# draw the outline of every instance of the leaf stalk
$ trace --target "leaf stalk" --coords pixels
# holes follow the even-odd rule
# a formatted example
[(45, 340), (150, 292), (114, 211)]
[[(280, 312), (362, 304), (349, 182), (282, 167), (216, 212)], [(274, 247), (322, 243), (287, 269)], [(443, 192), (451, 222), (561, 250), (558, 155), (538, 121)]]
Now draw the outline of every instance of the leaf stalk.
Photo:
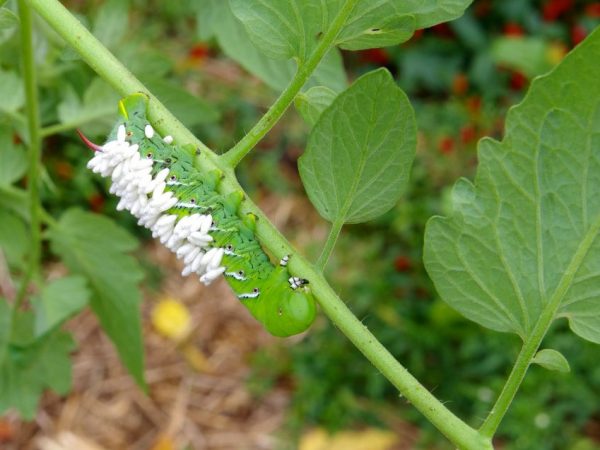
[(318, 270), (323, 271), (332, 253), (342, 228), (344, 223), (343, 219), (339, 218), (334, 222), (332, 224), (328, 236), (323, 249), (315, 265)]
[(249, 132), (233, 147), (221, 156), (224, 164), (232, 168), (236, 167), (239, 163), (272, 128), (280, 119), (293, 101), (300, 90), (308, 80), (323, 58), (332, 47), (337, 36), (340, 32), (358, 1), (359, 0), (347, 0), (334, 19), (326, 33), (322, 37), (319, 43), (306, 62), (299, 62), (297, 71), (289, 84), (268, 110)]

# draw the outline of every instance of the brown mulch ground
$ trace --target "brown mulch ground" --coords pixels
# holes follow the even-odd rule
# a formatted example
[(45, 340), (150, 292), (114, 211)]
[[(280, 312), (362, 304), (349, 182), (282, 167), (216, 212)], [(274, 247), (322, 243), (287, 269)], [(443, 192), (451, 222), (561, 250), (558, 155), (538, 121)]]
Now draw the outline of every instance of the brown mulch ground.
[[(249, 359), (257, 349), (271, 346), (292, 345), (303, 335), (283, 341), (270, 336), (239, 303), (223, 280), (207, 288), (191, 277), (181, 278), (180, 264), (170, 252), (157, 243), (147, 245), (144, 254), (164, 272), (164, 278), (159, 292), (147, 293), (142, 307), (145, 351), (145, 377), (149, 386), (148, 396), (142, 392), (123, 368), (114, 348), (101, 329), (94, 315), (88, 311), (71, 320), (67, 326), (79, 346), (73, 357), (73, 390), (67, 397), (61, 397), (49, 392), (44, 395), (35, 420), (29, 423), (22, 422), (12, 413), (0, 419), (0, 450), (273, 450), (291, 448), (282, 431), (291, 394), (289, 382), (274, 387), (261, 398), (253, 397), (245, 385), (250, 372)], [(302, 230), (296, 237), (298, 247), (305, 248), (323, 240), (327, 230), (314, 214), (297, 214), (306, 210), (305, 199), (264, 199), (261, 203), (271, 220), (280, 228), (287, 226)], [(192, 333), (186, 343), (178, 345), (159, 335), (150, 322), (151, 311), (159, 299), (169, 297), (179, 299), (188, 307), (193, 321)], [(404, 450), (413, 448), (417, 431), (403, 423), (391, 427), (400, 439), (389, 449)], [(316, 444), (315, 437), (322, 431), (316, 430), (314, 434), (308, 433), (300, 448), (328, 449), (333, 441)], [(50, 277), (65, 274), (64, 266), (49, 267)], [(357, 437), (351, 441), (361, 449), (366, 448)]]
[[(182, 279), (175, 270), (177, 265), (168, 251), (159, 246), (151, 246), (152, 258), (164, 267), (173, 267), (162, 288), (164, 295), (180, 298), (190, 309), (194, 323), (194, 333), (187, 348), (182, 348), (159, 336), (152, 328), (149, 320), (143, 320), (146, 352), (146, 378), (149, 385), (149, 395), (145, 395), (125, 372), (112, 345), (101, 331), (95, 317), (89, 312), (78, 317), (68, 325), (80, 347), (73, 359), (74, 384), (72, 393), (66, 399), (47, 394), (35, 421), (27, 424), (9, 420), (15, 435), (3, 448), (19, 450), (100, 449), (155, 449), (183, 448), (188, 444), (194, 449), (270, 449), (276, 444), (274, 434), (281, 425), (288, 400), (288, 393), (276, 389), (260, 399), (252, 398), (245, 388), (245, 379), (248, 373), (248, 356), (259, 347), (273, 341), (237, 302), (223, 281), (205, 289), (193, 278)], [(147, 298), (143, 308), (146, 319), (155, 302)]]
[[(10, 421), (15, 434), (12, 442), (1, 448), (24, 450), (93, 449), (158, 449), (181, 448), (188, 444), (194, 449), (269, 449), (274, 447), (274, 434), (281, 425), (289, 394), (276, 389), (260, 400), (252, 398), (244, 386), (249, 354), (272, 340), (238, 303), (223, 281), (205, 289), (193, 278), (183, 279), (176, 273), (177, 264), (168, 251), (156, 245), (150, 250), (156, 261), (164, 267), (173, 267), (162, 289), (164, 293), (181, 299), (190, 308), (195, 329), (190, 347), (206, 357), (206, 367), (201, 371), (194, 370), (185, 351), (160, 336), (151, 328), (150, 321), (145, 320), (146, 376), (150, 395), (145, 395), (125, 372), (112, 345), (101, 331), (94, 316), (88, 312), (73, 320), (69, 327), (80, 347), (74, 358), (74, 391), (66, 399), (47, 394), (34, 422), (27, 424)], [(143, 307), (147, 320), (154, 301), (146, 301)]]
[[(151, 260), (167, 271), (159, 296), (146, 296), (143, 306), (146, 359), (146, 379), (149, 385), (149, 394), (145, 395), (125, 372), (112, 345), (102, 332), (95, 317), (89, 311), (72, 320), (68, 326), (78, 344), (78, 350), (73, 356), (73, 390), (65, 399), (48, 392), (44, 397), (36, 419), (30, 423), (23, 423), (9, 415), (0, 424), (0, 448), (8, 450), (166, 450), (187, 448), (218, 450), (273, 449), (281, 446), (277, 433), (283, 423), (290, 393), (283, 388), (276, 387), (263, 397), (255, 399), (246, 388), (249, 356), (257, 349), (276, 342), (235, 299), (225, 282), (220, 281), (207, 288), (191, 277), (183, 279), (179, 274), (179, 262), (161, 245), (151, 244), (148, 250)], [(187, 345), (179, 346), (160, 336), (152, 327), (149, 315), (158, 297), (173, 297), (181, 300), (189, 307), (193, 320), (193, 333)], [(286, 223), (294, 206), (284, 203), (270, 212), (276, 224)]]

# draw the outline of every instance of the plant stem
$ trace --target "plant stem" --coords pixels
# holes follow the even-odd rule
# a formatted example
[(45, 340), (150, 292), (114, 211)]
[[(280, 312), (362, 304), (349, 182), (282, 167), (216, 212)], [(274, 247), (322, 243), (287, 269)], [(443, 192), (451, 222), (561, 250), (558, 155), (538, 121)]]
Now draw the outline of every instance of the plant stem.
[(156, 128), (165, 134), (168, 128), (170, 134), (185, 137), (184, 142), (194, 141), (199, 148), (205, 152), (213, 153), (175, 118), (161, 102), (157, 100), (139, 80), (105, 47), (57, 0), (26, 0), (37, 13), (41, 15), (56, 32), (79, 53), (82, 58), (96, 73), (110, 84), (116, 91), (125, 96), (137, 92), (144, 92), (150, 96), (149, 109), (149, 116)]
[(23, 0), (19, 0), (18, 4), (19, 8), (21, 47), (22, 63), (26, 98), (27, 120), (29, 139), (29, 165), (27, 179), (27, 186), (30, 205), (30, 250), (27, 270), (21, 283), (14, 307), (13, 314), (17, 311), (24, 300), (28, 285), (32, 278), (38, 274), (40, 269), (41, 247), (41, 230), (39, 186), (39, 177), (41, 162), (41, 145), (39, 108), (37, 92), (35, 63), (33, 54), (32, 31), (32, 16), (30, 8)]
[(256, 145), (280, 119), (292, 102), (297, 94), (312, 74), (324, 56), (331, 48), (336, 38), (359, 0), (346, 0), (316, 48), (305, 62), (300, 62), (296, 73), (290, 83), (260, 120), (256, 124), (236, 145), (220, 157), (226, 166), (234, 168)]
[[(292, 273), (298, 273), (310, 280), (311, 287), (323, 310), (337, 326), (394, 386), (445, 435), (458, 447), (469, 450), (492, 450), (490, 439), (484, 437), (453, 414), (406, 370), (352, 313), (328, 284), (320, 271), (302, 257), (279, 232), (256, 205), (247, 196), (241, 207), (240, 214), (252, 213), (257, 217), (256, 234), (259, 239), (275, 258), (280, 258), (287, 254), (292, 255), (289, 266)], [(125, 95), (141, 91), (149, 94), (148, 90), (125, 69), (96, 39), (79, 24), (57, 0), (27, 0), (49, 23), (55, 30), (69, 42), (73, 42), (84, 57), (101, 76)], [(215, 169), (221, 170), (224, 174), (219, 190), (225, 195), (232, 192), (243, 191), (233, 174), (232, 168), (208, 149), (197, 158), (198, 171), (205, 173)], [(205, 147), (158, 102), (153, 98), (153, 123), (159, 124), (179, 142)], [(128, 80), (126, 84), (119, 85), (124, 77)]]
[(342, 219), (338, 219), (338, 220), (332, 223), (325, 245), (320, 256), (315, 264), (315, 266), (318, 270), (323, 271), (333, 250), (338, 238), (344, 223)]
[(525, 341), (508, 378), (495, 404), (480, 429), (480, 433), (488, 437), (493, 436), (516, 394), (529, 366), (550, 326), (554, 320), (564, 298), (571, 285), (577, 271), (592, 245), (597, 235), (600, 231), (600, 217), (589, 229), (562, 276), (556, 289), (542, 311), (533, 329)]

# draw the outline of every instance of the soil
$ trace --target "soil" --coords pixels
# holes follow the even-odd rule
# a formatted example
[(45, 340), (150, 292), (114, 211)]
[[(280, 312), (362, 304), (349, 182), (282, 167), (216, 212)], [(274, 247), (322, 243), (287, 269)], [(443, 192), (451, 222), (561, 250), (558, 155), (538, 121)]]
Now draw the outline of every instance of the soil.
[[(249, 357), (256, 349), (275, 342), (235, 299), (225, 282), (219, 281), (207, 288), (191, 278), (182, 279), (177, 270), (178, 264), (169, 251), (157, 245), (150, 245), (149, 252), (151, 259), (162, 266), (170, 268), (159, 295), (145, 300), (143, 305), (146, 364), (145, 374), (149, 389), (147, 396), (125, 372), (112, 345), (102, 332), (95, 317), (88, 311), (73, 319), (67, 327), (73, 334), (79, 348), (73, 356), (73, 391), (63, 399), (51, 393), (45, 393), (36, 419), (30, 423), (23, 423), (10, 415), (0, 422), (0, 448), (10, 450), (88, 450), (111, 449), (143, 450), (198, 449), (271, 449), (276, 447), (278, 429), (282, 426), (290, 392), (277, 387), (261, 398), (254, 398), (245, 387)], [(178, 345), (160, 336), (151, 325), (150, 312), (159, 297), (175, 297), (187, 305), (192, 316), (194, 333), (185, 345)]]

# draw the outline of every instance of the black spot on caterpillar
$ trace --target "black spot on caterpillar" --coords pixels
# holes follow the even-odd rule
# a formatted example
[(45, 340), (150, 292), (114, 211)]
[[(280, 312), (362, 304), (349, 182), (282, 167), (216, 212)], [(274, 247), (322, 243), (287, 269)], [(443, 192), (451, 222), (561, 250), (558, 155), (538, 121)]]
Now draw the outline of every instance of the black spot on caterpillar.
[(208, 284), (223, 274), (237, 296), (257, 320), (261, 322), (270, 333), (277, 336), (289, 336), (306, 330), (313, 323), (316, 313), (316, 305), (306, 280), (290, 275), (287, 266), (289, 258), (285, 256), (278, 265), (273, 264), (255, 237), (255, 215), (240, 216), (239, 208), (244, 196), (241, 191), (225, 195), (220, 192), (219, 186), (222, 175), (216, 171), (201, 175), (194, 165), (194, 160), (199, 150), (191, 146), (175, 145), (171, 136), (160, 137), (149, 123), (146, 114), (148, 99), (144, 94), (135, 94), (120, 100), (119, 109), (122, 117), (117, 123), (104, 146), (95, 145), (81, 135), (88, 146), (95, 150), (95, 154), (88, 164), (89, 168), (105, 177), (112, 177), (111, 192), (120, 197), (118, 209), (126, 209), (139, 219), (138, 223), (146, 227), (184, 262), (184, 276), (195, 272), (203, 283)]

